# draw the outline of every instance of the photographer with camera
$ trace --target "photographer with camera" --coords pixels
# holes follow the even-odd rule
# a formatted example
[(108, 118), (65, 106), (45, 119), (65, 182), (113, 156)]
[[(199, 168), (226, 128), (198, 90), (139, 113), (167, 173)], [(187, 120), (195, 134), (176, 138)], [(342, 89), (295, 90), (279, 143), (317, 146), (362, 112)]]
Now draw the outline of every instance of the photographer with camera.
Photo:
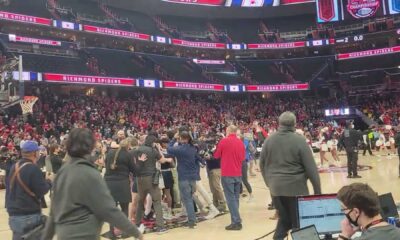
[(203, 142), (204, 146), (200, 151), (200, 156), (206, 160), (207, 172), (209, 183), (210, 189), (212, 193), (213, 199), (213, 203), (220, 212), (226, 212), (226, 203), (224, 195), (221, 184), (221, 164), (220, 159), (215, 159), (213, 156), (217, 143), (221, 139), (217, 135), (208, 139), (202, 138), (199, 140)]

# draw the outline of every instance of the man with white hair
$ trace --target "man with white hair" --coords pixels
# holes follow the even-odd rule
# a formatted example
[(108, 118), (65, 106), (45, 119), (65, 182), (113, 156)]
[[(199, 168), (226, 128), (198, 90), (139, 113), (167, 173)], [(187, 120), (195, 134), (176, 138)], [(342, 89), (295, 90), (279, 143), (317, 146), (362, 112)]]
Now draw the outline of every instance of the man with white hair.
[(279, 118), (279, 127), (278, 131), (265, 140), (263, 146), (260, 161), (260, 166), (263, 177), (266, 184), (270, 190), (274, 203), (278, 212), (279, 218), (275, 234), (273, 240), (281, 240), (285, 239), (289, 230), (294, 227), (296, 216), (295, 197), (302, 195), (309, 195), (309, 191), (307, 185), (307, 180), (310, 179), (314, 189), (314, 194), (321, 194), (321, 189), (320, 180), (316, 164), (311, 151), (304, 137), (296, 133), (295, 134), (296, 118), (292, 112), (284, 112)]
[(119, 143), (126, 138), (125, 132), (123, 130), (119, 130), (117, 133), (117, 139), (111, 143), (111, 147), (112, 149), (116, 149), (119, 148)]

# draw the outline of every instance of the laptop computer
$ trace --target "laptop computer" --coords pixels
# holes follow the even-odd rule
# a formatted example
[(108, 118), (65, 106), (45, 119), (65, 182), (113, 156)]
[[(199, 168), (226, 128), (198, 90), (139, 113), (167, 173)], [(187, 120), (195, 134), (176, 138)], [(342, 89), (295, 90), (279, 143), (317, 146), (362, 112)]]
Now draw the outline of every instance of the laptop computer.
[(388, 217), (393, 217), (398, 218), (399, 216), (399, 215), (392, 193), (387, 193), (382, 195), (381, 196), (380, 194), (379, 199), (381, 210), (381, 214), (383, 219), (387, 221)]
[(291, 233), (292, 240), (320, 240), (320, 238), (315, 226), (316, 225), (311, 225), (297, 230), (293, 230)]

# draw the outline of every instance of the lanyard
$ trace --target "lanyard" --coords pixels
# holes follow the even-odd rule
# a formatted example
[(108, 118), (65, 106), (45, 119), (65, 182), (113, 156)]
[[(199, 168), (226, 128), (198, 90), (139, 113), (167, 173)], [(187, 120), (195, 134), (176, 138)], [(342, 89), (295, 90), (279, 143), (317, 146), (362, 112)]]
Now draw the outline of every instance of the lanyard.
[(366, 225), (364, 229), (367, 230), (371, 227), (373, 226), (381, 223), (385, 221), (383, 219), (379, 219), (377, 220), (376, 220), (372, 222), (367, 225)]

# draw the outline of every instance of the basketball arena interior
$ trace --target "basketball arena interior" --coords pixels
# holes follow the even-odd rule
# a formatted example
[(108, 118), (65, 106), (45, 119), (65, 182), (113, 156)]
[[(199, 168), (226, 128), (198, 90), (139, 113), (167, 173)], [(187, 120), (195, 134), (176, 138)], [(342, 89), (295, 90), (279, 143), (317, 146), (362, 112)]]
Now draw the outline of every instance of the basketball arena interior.
[(246, 240), (277, 239), (307, 240), (328, 239), (387, 240), (400, 239), (400, 1), (396, 0), (0, 0), (0, 239), (9, 240), (68, 240), (123, 239), (170, 240)]

